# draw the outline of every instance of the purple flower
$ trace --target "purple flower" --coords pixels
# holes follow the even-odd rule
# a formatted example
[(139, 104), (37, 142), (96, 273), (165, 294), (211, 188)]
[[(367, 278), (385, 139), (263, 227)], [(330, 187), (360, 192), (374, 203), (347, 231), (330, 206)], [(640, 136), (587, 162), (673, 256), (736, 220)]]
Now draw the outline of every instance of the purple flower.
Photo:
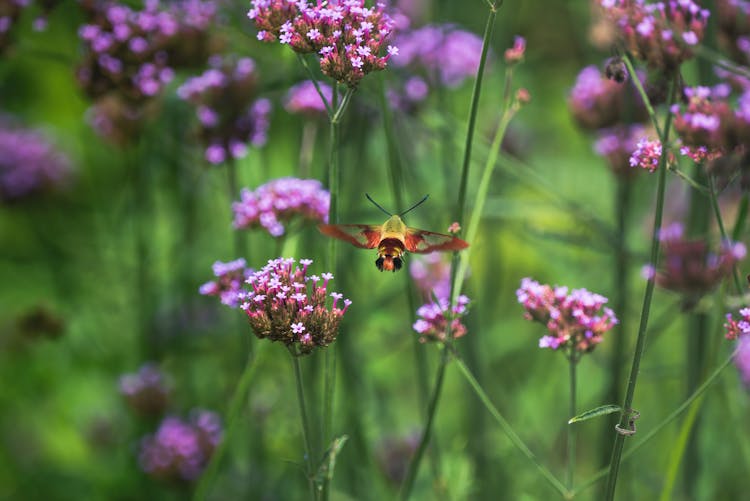
[(561, 348), (568, 350), (570, 354), (589, 352), (602, 341), (603, 335), (614, 327), (618, 321), (613, 311), (604, 306), (608, 301), (605, 297), (580, 288), (569, 291), (567, 287), (552, 287), (540, 284), (529, 278), (523, 278), (520, 287), (516, 292), (518, 301), (526, 310), (524, 317), (530, 320), (539, 322), (545, 325), (549, 334), (542, 337), (539, 342), (540, 348), (550, 348), (554, 350)]
[(14, 128), (0, 122), (0, 200), (11, 201), (38, 194), (63, 188), (68, 184), (72, 176), (72, 168), (68, 158), (45, 139), (41, 133), (28, 129)]
[(462, 295), (457, 298), (457, 303), (451, 309), (447, 298), (441, 298), (438, 303), (431, 301), (421, 306), (417, 311), (418, 318), (413, 325), (413, 329), (420, 335), (419, 342), (436, 341), (445, 341), (449, 334), (455, 339), (464, 336), (467, 332), (466, 328), (461, 322), (461, 318), (467, 313), (467, 306), (470, 301), (467, 296)]
[[(313, 117), (318, 116), (326, 116), (327, 112), (325, 105), (314, 85), (311, 80), (307, 80), (293, 86), (287, 93), (284, 106), (289, 113), (297, 114), (301, 114)], [(332, 99), (332, 90), (330, 86), (320, 81), (319, 86), (320, 90), (329, 104)]]
[(236, 308), (244, 297), (242, 294), (242, 288), (245, 281), (254, 271), (246, 266), (246, 262), (242, 257), (233, 261), (226, 263), (220, 261), (216, 261), (213, 266), (213, 271), (216, 279), (205, 283), (199, 289), (200, 294), (219, 297), (222, 303), (232, 308)]
[(450, 263), (443, 258), (443, 254), (438, 252), (434, 252), (426, 255), (415, 255), (411, 261), (409, 266), (409, 270), (412, 278), (425, 299), (430, 299), (433, 293), (437, 298), (446, 299), (450, 296)]
[(219, 418), (215, 413), (202, 410), (193, 410), (188, 422), (176, 417), (168, 417), (163, 420), (155, 433), (143, 438), (140, 445), (139, 462), (142, 469), (151, 476), (165, 480), (189, 482), (196, 480), (202, 472), (222, 438), (222, 429)]
[(660, 159), (662, 154), (662, 146), (660, 140), (651, 140), (644, 138), (638, 141), (635, 151), (632, 154), (629, 161), (631, 167), (638, 167), (653, 172), (658, 168)]
[(233, 203), (234, 220), (233, 224), (236, 229), (248, 229), (260, 226), (264, 228), (273, 236), (281, 236), (286, 232), (283, 223), (295, 218), (317, 222), (327, 222), (330, 196), (319, 181), (311, 179), (301, 179), (288, 177), (274, 180), (260, 186), (254, 192), (243, 188), (240, 201)]
[(625, 125), (617, 126), (606, 129), (602, 129), (597, 132), (597, 138), (594, 144), (594, 151), (599, 155), (606, 159), (611, 169), (615, 174), (626, 178), (631, 177), (635, 171), (631, 169), (630, 160), (631, 154), (638, 148), (638, 141), (642, 138), (646, 131), (645, 127), (639, 124), (629, 126)]
[(740, 377), (745, 387), (750, 389), (750, 336), (743, 336), (738, 339), (737, 352), (734, 358), (735, 364), (740, 374)]
[(726, 329), (725, 338), (730, 340), (748, 338), (750, 333), (750, 308), (746, 307), (739, 310), (739, 315), (742, 317), (738, 320), (734, 320), (731, 313), (726, 313), (726, 322), (723, 327)]
[[(638, 121), (647, 115), (641, 99), (629, 86), (608, 78), (593, 64), (582, 69), (578, 75), (568, 97), (568, 106), (577, 124), (584, 129), (595, 130), (615, 125), (623, 122), (624, 118), (628, 117), (630, 121)], [(640, 80), (644, 80), (643, 75), (639, 75)]]
[(137, 373), (127, 374), (122, 375), (119, 380), (120, 393), (124, 396), (131, 408), (138, 413), (145, 416), (158, 416), (165, 410), (169, 399), (169, 391), (164, 374), (154, 364), (148, 363), (140, 367)]

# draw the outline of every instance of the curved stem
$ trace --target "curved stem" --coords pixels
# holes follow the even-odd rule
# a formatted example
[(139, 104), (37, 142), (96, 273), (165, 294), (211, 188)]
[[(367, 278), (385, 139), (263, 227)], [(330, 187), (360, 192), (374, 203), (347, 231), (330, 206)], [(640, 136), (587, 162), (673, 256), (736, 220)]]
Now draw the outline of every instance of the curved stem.
[[(619, 426), (625, 429), (628, 425), (629, 413), (632, 406), (641, 360), (644, 350), (651, 303), (655, 284), (655, 280), (647, 280), (636, 344), (624, 402), (622, 406), (623, 410), (620, 420)], [(655, 265), (658, 261), (660, 243), (659, 238), (663, 212), (666, 177), (667, 146), (672, 120), (672, 114), (668, 113), (660, 136), (663, 152), (659, 160), (658, 174), (657, 195), (649, 263)], [(616, 432), (613, 448), (606, 491), (606, 499), (612, 501), (614, 497), (616, 484), (624, 443), (625, 435)], [(674, 78), (669, 93), (668, 104), (672, 103), (676, 92), (677, 78)], [(633, 78), (645, 102), (649, 101), (637, 78)], [(624, 56), (625, 61), (632, 68), (628, 56)], [(656, 122), (655, 116), (651, 118)]]

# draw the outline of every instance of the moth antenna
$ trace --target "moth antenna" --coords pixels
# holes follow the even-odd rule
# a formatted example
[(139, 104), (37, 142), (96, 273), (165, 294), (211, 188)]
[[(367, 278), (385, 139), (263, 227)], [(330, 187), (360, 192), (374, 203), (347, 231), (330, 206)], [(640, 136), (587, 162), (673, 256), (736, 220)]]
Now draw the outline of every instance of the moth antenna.
[(368, 200), (372, 203), (383, 212), (389, 216), (391, 216), (393, 215), (386, 210), (380, 205), (371, 198), (369, 194), (365, 193), (366, 196)]
[(427, 200), (429, 196), (429, 194), (427, 194), (418, 202), (408, 209), (400, 213), (399, 216), (402, 216), (406, 214), (419, 206)]

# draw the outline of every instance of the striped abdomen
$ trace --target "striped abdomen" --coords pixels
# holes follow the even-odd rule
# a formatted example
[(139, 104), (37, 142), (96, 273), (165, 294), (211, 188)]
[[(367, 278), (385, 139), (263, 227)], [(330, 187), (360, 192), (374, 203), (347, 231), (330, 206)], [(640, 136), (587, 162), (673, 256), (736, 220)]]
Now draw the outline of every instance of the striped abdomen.
[(380, 271), (397, 271), (402, 267), (403, 263), (402, 256), (405, 250), (404, 242), (397, 238), (383, 238), (378, 245), (378, 257), (375, 263), (377, 267)]

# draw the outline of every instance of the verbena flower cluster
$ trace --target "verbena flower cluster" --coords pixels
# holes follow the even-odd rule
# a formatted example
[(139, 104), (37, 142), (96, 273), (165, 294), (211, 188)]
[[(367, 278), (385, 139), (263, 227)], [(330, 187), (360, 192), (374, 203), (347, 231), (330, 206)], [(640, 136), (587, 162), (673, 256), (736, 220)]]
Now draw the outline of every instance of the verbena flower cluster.
[(601, 0), (601, 4), (607, 13), (615, 22), (628, 50), (647, 63), (649, 67), (662, 69), (670, 72), (676, 70), (682, 62), (693, 56), (693, 48), (700, 43), (703, 38), (710, 12), (691, 0), (670, 0), (649, 3), (644, 0)]
[(539, 348), (564, 349), (572, 354), (589, 352), (602, 341), (603, 335), (614, 327), (618, 321), (613, 311), (604, 305), (608, 302), (607, 298), (584, 289), (574, 289), (570, 291), (565, 287), (542, 285), (529, 278), (524, 278), (516, 293), (518, 301), (526, 311), (524, 315), (528, 320), (536, 321), (545, 325), (549, 333), (539, 340)]
[(188, 421), (175, 417), (167, 417), (161, 423), (155, 434), (144, 437), (140, 444), (139, 461), (141, 467), (147, 474), (163, 480), (189, 482), (196, 480), (204, 469), (222, 438), (222, 428), (219, 416), (213, 412), (202, 410), (193, 410)]
[(0, 201), (15, 201), (29, 196), (59, 189), (69, 184), (73, 171), (69, 159), (44, 138), (42, 134), (34, 130), (19, 128), (0, 122)]
[(370, 72), (384, 69), (391, 56), (398, 53), (397, 47), (386, 45), (394, 26), (393, 19), (386, 13), (383, 3), (367, 8), (364, 0), (343, 0), (310, 4), (305, 0), (253, 0), (248, 16), (258, 29), (258, 39), (267, 42), (279, 42), (302, 54), (315, 53), (320, 59), (320, 68), (324, 74), (352, 88), (357, 86), (361, 79)]
[[(298, 354), (308, 354), (318, 347), (326, 347), (336, 340), (341, 319), (351, 304), (350, 299), (344, 299), (342, 294), (335, 292), (329, 292), (329, 282), (334, 278), (330, 272), (319, 275), (308, 275), (307, 269), (313, 260), (301, 259), (296, 266), (292, 258), (279, 258), (270, 261), (260, 270), (250, 275), (246, 281), (249, 286), (240, 296), (242, 302), (240, 307), (247, 315), (253, 331), (258, 338), (281, 342)], [(332, 298), (330, 306), (326, 305), (328, 296)]]
[(198, 138), (205, 148), (205, 157), (211, 164), (218, 164), (230, 159), (244, 158), (248, 151), (248, 146), (259, 147), (266, 143), (271, 107), (269, 99), (257, 99), (257, 73), (254, 61), (249, 58), (237, 59), (214, 57), (210, 61), (211, 67), (202, 74), (188, 79), (177, 89), (178, 96), (194, 105), (199, 123)]
[(730, 312), (726, 314), (726, 322), (724, 325), (725, 331), (725, 337), (730, 340), (734, 340), (743, 337), (747, 337), (750, 332), (750, 308), (746, 307), (739, 310), (740, 319), (735, 320)]
[(655, 271), (654, 276), (657, 285), (666, 289), (684, 294), (689, 298), (695, 298), (711, 290), (732, 273), (733, 267), (746, 256), (746, 249), (743, 243), (724, 243), (718, 252), (712, 252), (705, 239), (689, 239), (685, 237), (683, 225), (679, 223), (674, 223), (660, 230), (659, 236), (663, 255), (661, 268)]
[(684, 94), (688, 104), (682, 105), (676, 104), (672, 105), (671, 110), (674, 115), (674, 127), (682, 142), (681, 153), (690, 157), (697, 162), (710, 161), (720, 156), (731, 147), (731, 136), (735, 127), (734, 120), (734, 115), (729, 104), (726, 100), (730, 90), (728, 85), (721, 85), (713, 89), (706, 87), (689, 87), (684, 89)]
[(137, 373), (125, 374), (119, 378), (119, 390), (133, 410), (142, 416), (158, 416), (164, 412), (168, 404), (170, 391), (163, 373), (154, 364), (148, 363), (140, 367)]
[(630, 123), (644, 120), (647, 116), (641, 97), (633, 90), (633, 86), (622, 83), (606, 78), (595, 64), (584, 68), (578, 75), (569, 95), (568, 106), (577, 124), (584, 129), (593, 130), (610, 127), (619, 123)]
[(630, 161), (631, 156), (638, 147), (638, 143), (643, 137), (647, 135), (646, 128), (640, 124), (633, 124), (631, 125), (620, 125), (604, 129), (597, 131), (597, 138), (594, 144), (594, 151), (599, 155), (605, 158), (612, 172), (621, 177), (628, 178), (638, 171), (632, 168)]
[(297, 219), (323, 223), (327, 222), (330, 202), (330, 195), (318, 180), (287, 177), (273, 180), (260, 186), (254, 192), (243, 188), (240, 201), (233, 203), (234, 220), (233, 224), (236, 229), (249, 229), (261, 227), (267, 230), (271, 236), (278, 237), (284, 235), (285, 231), (284, 223)]
[(636, 148), (631, 155), (629, 162), (630, 166), (646, 170), (650, 172), (656, 171), (659, 165), (663, 149), (660, 141), (656, 139), (641, 138), (636, 145)]
[(431, 301), (421, 306), (417, 311), (418, 318), (413, 325), (413, 329), (419, 334), (419, 341), (423, 343), (429, 341), (445, 341), (450, 331), (451, 337), (455, 339), (464, 336), (468, 331), (461, 321), (461, 317), (465, 315), (467, 311), (467, 307), (470, 301), (468, 297), (464, 295), (460, 295), (457, 299), (456, 304), (451, 308), (447, 297), (442, 298), (438, 298), (438, 302)]
[(241, 258), (225, 263), (217, 260), (213, 265), (213, 271), (216, 279), (205, 283), (200, 287), (199, 291), (202, 295), (215, 296), (220, 298), (221, 303), (230, 307), (235, 308), (240, 304), (240, 294), (246, 279), (253, 273), (252, 269), (247, 268), (245, 259)]
[[(320, 118), (328, 116), (326, 106), (315, 87), (314, 83), (310, 79), (295, 85), (290, 88), (286, 95), (284, 103), (284, 107), (289, 113), (304, 115), (311, 118)], [(332, 88), (323, 82), (319, 82), (319, 89), (329, 104), (332, 100)]]

